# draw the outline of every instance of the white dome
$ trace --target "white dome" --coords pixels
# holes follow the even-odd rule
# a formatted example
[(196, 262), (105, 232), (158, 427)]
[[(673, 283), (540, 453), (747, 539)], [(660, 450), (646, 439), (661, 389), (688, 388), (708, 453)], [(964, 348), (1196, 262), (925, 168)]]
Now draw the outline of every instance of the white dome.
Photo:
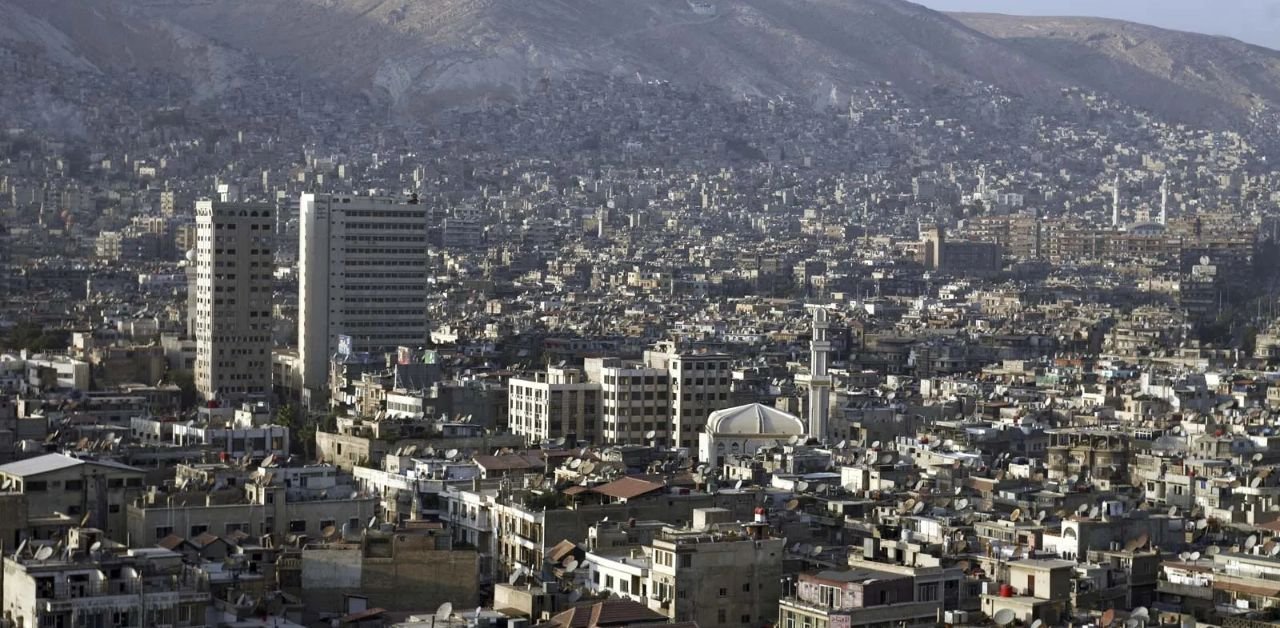
[(754, 403), (713, 412), (708, 419), (707, 432), (713, 434), (756, 434), (779, 435), (804, 435), (805, 429), (803, 421), (798, 417), (765, 405)]

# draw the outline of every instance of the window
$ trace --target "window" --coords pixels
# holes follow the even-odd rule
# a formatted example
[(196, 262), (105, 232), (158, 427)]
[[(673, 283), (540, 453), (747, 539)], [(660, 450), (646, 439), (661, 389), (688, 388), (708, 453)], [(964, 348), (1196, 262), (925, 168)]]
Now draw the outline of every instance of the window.
[(719, 591), (719, 597), (727, 597), (727, 588), (720, 588)]
[(208, 531), (208, 525), (204, 524), (199, 524), (190, 526), (190, 533), (189, 537), (192, 538), (196, 537)]
[(83, 490), (84, 486), (83, 480), (66, 480), (64, 488), (67, 491), (79, 491)]
[(679, 567), (685, 567), (692, 568), (692, 554), (680, 554), (679, 557)]
[(744, 625), (750, 625), (751, 621), (750, 615), (746, 614), (745, 614), (741, 616), (741, 624)]
[(727, 613), (725, 609), (719, 609), (717, 612), (717, 621), (722, 624), (727, 622)]
[(25, 492), (44, 492), (47, 488), (47, 483), (44, 481), (27, 481), (25, 484)]
[(108, 512), (112, 514), (116, 514), (120, 512), (121, 508), (119, 504), (110, 504), (108, 507)]
[(750, 592), (751, 588), (751, 582), (747, 582), (742, 585), (742, 591), (745, 592)]
[(173, 533), (173, 528), (170, 526), (161, 526), (155, 528), (155, 535), (157, 539), (162, 539), (169, 536)]

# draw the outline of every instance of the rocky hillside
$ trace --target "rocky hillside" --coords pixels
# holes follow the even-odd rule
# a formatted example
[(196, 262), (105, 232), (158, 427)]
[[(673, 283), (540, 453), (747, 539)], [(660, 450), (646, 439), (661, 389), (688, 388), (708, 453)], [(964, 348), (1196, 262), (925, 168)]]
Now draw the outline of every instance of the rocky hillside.
[(264, 63), (341, 90), (357, 90), (413, 113), (488, 98), (517, 98), (543, 79), (584, 72), (663, 79), (690, 85), (710, 85), (736, 94), (765, 95), (783, 93), (820, 102), (871, 79), (892, 81), (909, 93), (925, 93), (940, 85), (988, 83), (1033, 102), (1054, 100), (1063, 86), (1082, 86), (1116, 95), (1129, 103), (1181, 121), (1214, 125), (1239, 122), (1252, 106), (1280, 104), (1280, 54), (1226, 39), (1179, 33), (1119, 22), (944, 14), (901, 0), (252, 0), (0, 0), (0, 45), (33, 48), (66, 64), (98, 71), (138, 67), (174, 70), (195, 79), (202, 94), (234, 86), (243, 63)]

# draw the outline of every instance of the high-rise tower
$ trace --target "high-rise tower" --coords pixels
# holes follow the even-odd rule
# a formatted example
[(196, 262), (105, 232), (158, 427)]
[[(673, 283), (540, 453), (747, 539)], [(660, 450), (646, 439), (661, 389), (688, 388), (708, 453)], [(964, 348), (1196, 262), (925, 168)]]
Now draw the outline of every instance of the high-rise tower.
[[(322, 392), (328, 379), (330, 358), (341, 349), (356, 352), (390, 352), (399, 346), (420, 347), (427, 342), (426, 310), (428, 289), (429, 214), (427, 205), (420, 203), (415, 195), (411, 199), (352, 195), (303, 193), (300, 200), (299, 297), (299, 354), (303, 387), (313, 393)], [(351, 340), (340, 344), (340, 337)]]
[(1166, 174), (1162, 180), (1161, 189), (1161, 206), (1159, 220), (1160, 224), (1164, 225), (1167, 224), (1168, 185), (1168, 178)]
[(1115, 177), (1113, 186), (1112, 205), (1112, 220), (1111, 222), (1113, 227), (1119, 227), (1120, 223), (1120, 177), (1118, 173)]
[(197, 238), (193, 274), (195, 282), (187, 288), (196, 292), (194, 303), (196, 310), (194, 323), (196, 342), (195, 380), (197, 392), (206, 400), (217, 398), (235, 401), (250, 398), (262, 398), (269, 394), (271, 386), (272, 342), (273, 247), (272, 238), (274, 207), (264, 204), (219, 202), (202, 199), (196, 203)]

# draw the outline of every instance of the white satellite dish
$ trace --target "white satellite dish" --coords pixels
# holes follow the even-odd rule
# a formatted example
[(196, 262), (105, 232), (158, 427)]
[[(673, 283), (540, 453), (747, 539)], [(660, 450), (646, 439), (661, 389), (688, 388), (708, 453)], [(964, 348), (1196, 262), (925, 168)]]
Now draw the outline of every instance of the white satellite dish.
[(842, 440), (836, 445), (836, 449), (843, 449), (847, 446), (847, 442), (846, 440)]
[(568, 465), (571, 470), (577, 470), (582, 464), (582, 459), (575, 458), (570, 461)]
[(1043, 624), (1043, 620), (1037, 619), (1032, 623), (1030, 628), (1042, 628)]
[(1145, 607), (1140, 606), (1133, 610), (1130, 615), (1132, 619), (1133, 618), (1144, 620), (1149, 618), (1149, 610)]
[(456, 459), (459, 455), (459, 450), (455, 449), (450, 449), (445, 452), (445, 458), (448, 460), (452, 460)]
[(45, 561), (49, 559), (53, 555), (54, 551), (53, 547), (47, 546), (43, 546), (37, 550), (34, 557), (36, 560)]
[(1244, 546), (1246, 550), (1251, 550), (1257, 545), (1258, 541), (1258, 536), (1255, 534), (1251, 534), (1246, 540)]
[(657, 434), (655, 430), (648, 430), (644, 435), (645, 440), (653, 440)]
[(912, 510), (913, 514), (919, 514), (925, 509), (926, 505), (924, 501), (918, 501), (915, 505)]
[(440, 621), (445, 621), (449, 620), (453, 612), (453, 608), (451, 602), (445, 602), (438, 607), (435, 613), (435, 618)]
[(1201, 558), (1201, 554), (1197, 551), (1198, 552), (1192, 552), (1190, 556), (1190, 560), (1193, 562), (1197, 561)]
[(1016, 618), (1015, 612), (1011, 609), (1007, 608), (1002, 608), (994, 614), (993, 619), (997, 626), (1006, 626), (1012, 624)]
[(102, 546), (101, 541), (95, 541), (89, 548), (90, 552), (97, 552), (101, 550)]
[(743, 480), (738, 480), (735, 484), (734, 488), (736, 489), (734, 490), (740, 490), (744, 484)]
[(579, 566), (579, 562), (574, 558), (569, 558), (564, 564), (564, 573), (572, 573)]

